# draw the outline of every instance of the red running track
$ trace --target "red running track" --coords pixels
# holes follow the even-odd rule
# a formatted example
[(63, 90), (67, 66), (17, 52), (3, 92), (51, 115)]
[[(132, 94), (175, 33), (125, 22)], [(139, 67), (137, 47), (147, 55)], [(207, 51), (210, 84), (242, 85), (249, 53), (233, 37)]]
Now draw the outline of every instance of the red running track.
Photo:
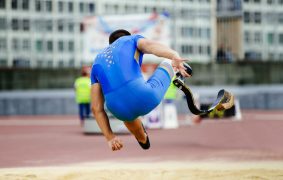
[(61, 165), (88, 162), (110, 161), (121, 162), (132, 162), (175, 161), (208, 161), (212, 160), (239, 161), (264, 161), (268, 160), (283, 161), (283, 111), (243, 111), (243, 121), (219, 120), (204, 120), (202, 124), (191, 126), (183, 126), (177, 129), (167, 130), (148, 130), (149, 135), (152, 145), (150, 150), (146, 151), (141, 149), (134, 138), (130, 135), (119, 135), (124, 143), (124, 147), (122, 151), (114, 152), (110, 151), (102, 135), (84, 135), (81, 128), (79, 127), (77, 117), (73, 116), (48, 116), (0, 117), (0, 168), (16, 167)]

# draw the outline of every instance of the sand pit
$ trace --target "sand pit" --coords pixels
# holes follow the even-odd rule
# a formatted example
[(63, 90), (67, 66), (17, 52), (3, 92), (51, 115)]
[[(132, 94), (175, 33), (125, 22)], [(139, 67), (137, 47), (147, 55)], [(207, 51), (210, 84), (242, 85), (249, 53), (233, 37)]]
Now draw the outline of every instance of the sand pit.
[(0, 169), (0, 179), (3, 180), (68, 180), (88, 180), (103, 179), (107, 180), (118, 179), (126, 180), (131, 179), (137, 180), (138, 179), (154, 180), (165, 179), (203, 180), (207, 179), (212, 180), (259, 180), (263, 179), (278, 180), (283, 180), (283, 162), (207, 162), (174, 162), (171, 161), (167, 162), (143, 163), (116, 163), (110, 162), (81, 164), (57, 167), (25, 168), (6, 168)]

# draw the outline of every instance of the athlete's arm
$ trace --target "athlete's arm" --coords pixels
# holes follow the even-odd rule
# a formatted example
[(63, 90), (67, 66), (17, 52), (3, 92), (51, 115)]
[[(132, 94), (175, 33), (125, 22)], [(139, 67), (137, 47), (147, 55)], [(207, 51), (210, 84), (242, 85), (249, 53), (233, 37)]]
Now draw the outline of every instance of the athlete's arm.
[(175, 70), (179, 70), (183, 76), (187, 77), (190, 76), (185, 70), (186, 70), (184, 66), (183, 65), (184, 59), (179, 56), (178, 52), (170, 48), (169, 47), (155, 41), (149, 40), (144, 38), (140, 38), (137, 43), (138, 49), (144, 53), (149, 54), (153, 54), (159, 57), (167, 58), (168, 59), (172, 60), (172, 65)]
[(123, 145), (119, 138), (115, 137), (115, 136), (112, 131), (110, 126), (109, 119), (104, 109), (104, 97), (102, 93), (101, 87), (99, 83), (94, 83), (91, 87), (91, 103), (92, 109), (91, 107), (94, 116), (101, 130), (108, 142), (109, 147), (114, 151), (116, 150), (120, 150), (123, 146)]

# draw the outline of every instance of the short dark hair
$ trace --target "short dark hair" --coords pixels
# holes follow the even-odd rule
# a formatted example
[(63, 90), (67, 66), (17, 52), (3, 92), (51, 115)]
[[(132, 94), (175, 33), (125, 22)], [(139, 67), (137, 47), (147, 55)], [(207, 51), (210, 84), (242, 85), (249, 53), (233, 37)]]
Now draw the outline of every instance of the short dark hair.
[(119, 38), (123, 36), (131, 35), (131, 33), (126, 30), (122, 29), (117, 29), (119, 30), (116, 30), (110, 34), (109, 39), (109, 44), (111, 44)]

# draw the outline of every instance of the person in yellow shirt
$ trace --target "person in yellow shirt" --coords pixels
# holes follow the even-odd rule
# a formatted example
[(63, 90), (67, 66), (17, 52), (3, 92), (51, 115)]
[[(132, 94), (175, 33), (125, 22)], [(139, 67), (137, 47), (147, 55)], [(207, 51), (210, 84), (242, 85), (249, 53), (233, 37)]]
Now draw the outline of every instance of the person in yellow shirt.
[(91, 91), (91, 84), (88, 70), (86, 69), (88, 68), (83, 68), (82, 70), (81, 77), (78, 77), (75, 81), (74, 87), (75, 89), (76, 102), (78, 105), (79, 111), (79, 113), (80, 123), (82, 127), (84, 123), (84, 120), (90, 116), (90, 105), (91, 99), (90, 95)]
[(176, 99), (177, 92), (178, 88), (173, 84), (173, 81), (171, 81), (170, 85), (166, 92), (164, 97), (165, 103), (176, 103), (174, 102)]

